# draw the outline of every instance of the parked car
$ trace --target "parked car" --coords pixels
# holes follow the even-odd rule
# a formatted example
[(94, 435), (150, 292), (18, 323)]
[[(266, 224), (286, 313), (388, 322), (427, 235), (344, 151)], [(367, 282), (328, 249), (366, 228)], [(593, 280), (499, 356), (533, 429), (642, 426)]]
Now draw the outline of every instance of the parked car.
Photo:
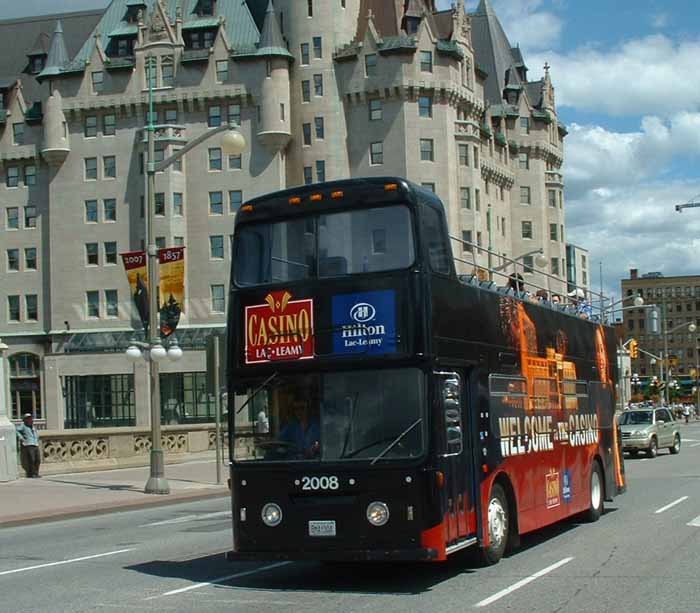
[(628, 452), (632, 456), (636, 456), (639, 451), (645, 451), (650, 458), (655, 457), (659, 448), (668, 448), (671, 454), (679, 454), (681, 446), (681, 439), (679, 426), (668, 409), (664, 408), (657, 408), (653, 409), (642, 409), (627, 411), (621, 415), (619, 420), (621, 431), (623, 452)]

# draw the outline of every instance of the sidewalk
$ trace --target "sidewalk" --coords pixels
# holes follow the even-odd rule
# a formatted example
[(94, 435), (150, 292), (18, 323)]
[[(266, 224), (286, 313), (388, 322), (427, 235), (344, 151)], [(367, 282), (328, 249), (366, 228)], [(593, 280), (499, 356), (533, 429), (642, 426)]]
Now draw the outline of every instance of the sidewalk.
[(26, 479), (0, 484), (0, 528), (45, 521), (50, 521), (174, 503), (229, 495), (227, 485), (228, 471), (226, 466), (222, 466), (222, 485), (216, 485), (216, 463), (208, 458), (184, 463), (166, 465), (165, 474), (169, 482), (171, 493), (167, 495), (149, 495), (142, 493), (149, 474), (149, 467), (143, 467), (45, 476), (39, 479)]

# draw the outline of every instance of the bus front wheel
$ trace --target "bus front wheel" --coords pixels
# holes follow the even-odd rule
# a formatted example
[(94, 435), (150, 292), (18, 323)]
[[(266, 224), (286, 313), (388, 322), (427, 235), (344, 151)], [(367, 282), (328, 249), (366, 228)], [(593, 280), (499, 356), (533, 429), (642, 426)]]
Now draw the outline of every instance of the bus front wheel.
[(481, 558), (485, 565), (492, 565), (497, 563), (503, 555), (507, 547), (510, 530), (510, 522), (509, 507), (506, 495), (503, 488), (500, 484), (495, 483), (492, 488), (487, 509), (487, 516), (489, 540), (489, 545), (481, 549)]
[(590, 505), (584, 516), (585, 520), (589, 522), (594, 522), (598, 520), (603, 512), (604, 504), (604, 483), (603, 474), (600, 465), (597, 460), (594, 460), (591, 467), (590, 486), (589, 485), (590, 492), (589, 501)]

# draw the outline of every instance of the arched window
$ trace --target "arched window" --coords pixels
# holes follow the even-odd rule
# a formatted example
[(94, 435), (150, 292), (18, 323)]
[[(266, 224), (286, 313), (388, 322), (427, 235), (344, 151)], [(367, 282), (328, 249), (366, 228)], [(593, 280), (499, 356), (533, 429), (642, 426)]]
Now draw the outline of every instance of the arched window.
[(36, 355), (28, 353), (20, 353), (9, 357), (10, 390), (11, 400), (11, 419), (20, 420), (23, 414), (30, 413), (36, 419), (44, 419), (44, 414), (41, 402), (40, 358)]

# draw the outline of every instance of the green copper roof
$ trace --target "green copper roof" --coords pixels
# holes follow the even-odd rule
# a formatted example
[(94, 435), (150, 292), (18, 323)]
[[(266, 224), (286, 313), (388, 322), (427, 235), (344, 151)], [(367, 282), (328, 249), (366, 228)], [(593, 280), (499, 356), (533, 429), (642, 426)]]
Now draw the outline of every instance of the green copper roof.
[(138, 31), (138, 26), (135, 24), (125, 24), (119, 26), (107, 34), (109, 37), (130, 36), (135, 36)]
[(389, 37), (384, 38), (379, 49), (380, 53), (400, 52), (401, 51), (415, 51), (417, 48), (417, 42), (413, 37), (404, 35)]
[(208, 28), (217, 27), (219, 23), (219, 19), (216, 17), (209, 17), (207, 18), (200, 18), (194, 21), (183, 23), (183, 29), (204, 29)]
[(444, 54), (449, 55), (458, 59), (462, 59), (464, 56), (463, 50), (459, 46), (456, 41), (437, 40), (437, 51)]

